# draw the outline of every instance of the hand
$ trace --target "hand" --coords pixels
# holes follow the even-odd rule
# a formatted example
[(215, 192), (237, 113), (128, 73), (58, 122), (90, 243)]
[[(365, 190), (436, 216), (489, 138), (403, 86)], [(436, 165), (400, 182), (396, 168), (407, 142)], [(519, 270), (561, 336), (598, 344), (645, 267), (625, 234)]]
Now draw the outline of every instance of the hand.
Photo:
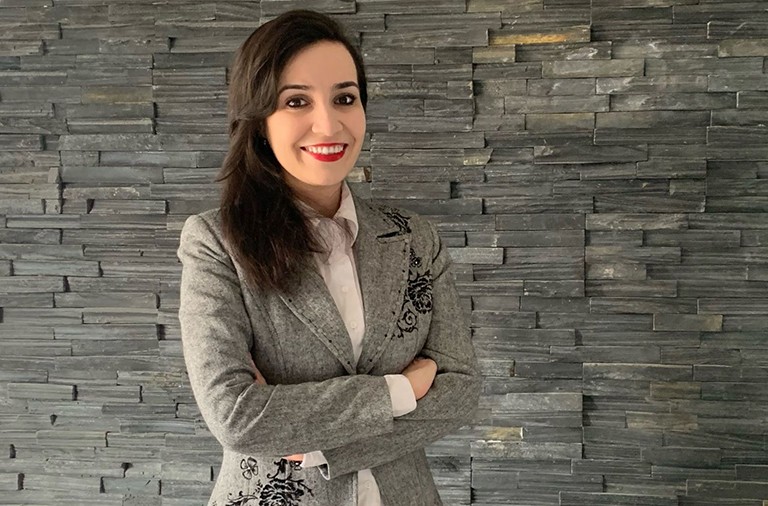
[(258, 369), (256, 367), (255, 370), (256, 378), (255, 383), (263, 385), (267, 385), (267, 383), (265, 379)]
[(256, 378), (255, 383), (264, 385), (268, 385), (265, 379), (261, 373), (256, 366), (251, 356), (249, 356), (249, 360), (252, 367), (255, 372), (255, 374)]
[[(255, 365), (251, 359), (256, 378), (255, 383), (263, 385), (268, 385), (265, 379), (261, 373)], [(286, 460), (302, 462), (304, 459), (304, 454), (295, 454), (285, 457)]]
[(413, 389), (416, 400), (418, 400), (425, 396), (432, 385), (437, 371), (437, 365), (435, 361), (431, 359), (423, 357), (416, 357), (402, 372), (410, 382)]

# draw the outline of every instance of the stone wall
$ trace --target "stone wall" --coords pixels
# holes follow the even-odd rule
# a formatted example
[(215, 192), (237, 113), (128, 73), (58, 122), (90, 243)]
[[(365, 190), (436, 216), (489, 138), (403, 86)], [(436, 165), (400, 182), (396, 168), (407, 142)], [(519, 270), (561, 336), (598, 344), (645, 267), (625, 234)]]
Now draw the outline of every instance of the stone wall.
[(341, 19), (362, 46), (369, 75), (368, 139), (350, 182), (359, 192), (430, 216), (458, 264), (458, 286), (472, 318), (474, 340), (486, 380), (477, 423), (427, 449), (444, 500), (451, 505), (678, 505), (763, 506), (768, 504), (768, 215), (768, 4), (764, 1), (690, 0), (552, 0), (220, 1), (3, 0), (0, 9), (0, 504), (181, 506), (205, 504), (221, 452), (201, 421), (184, 373), (177, 316), (180, 267), (176, 255), (180, 227), (188, 215), (216, 206), (218, 189), (212, 181), (226, 149), (226, 74), (233, 51), (256, 26), (289, 8), (310, 6)]

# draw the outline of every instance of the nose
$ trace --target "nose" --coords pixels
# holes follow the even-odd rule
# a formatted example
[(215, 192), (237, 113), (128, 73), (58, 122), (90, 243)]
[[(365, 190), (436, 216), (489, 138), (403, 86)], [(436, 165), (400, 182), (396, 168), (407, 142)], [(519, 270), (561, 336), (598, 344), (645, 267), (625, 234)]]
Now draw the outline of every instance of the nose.
[(327, 137), (332, 137), (342, 129), (342, 126), (340, 120), (340, 114), (333, 106), (322, 103), (315, 106), (312, 119), (313, 123), (312, 129), (313, 133)]

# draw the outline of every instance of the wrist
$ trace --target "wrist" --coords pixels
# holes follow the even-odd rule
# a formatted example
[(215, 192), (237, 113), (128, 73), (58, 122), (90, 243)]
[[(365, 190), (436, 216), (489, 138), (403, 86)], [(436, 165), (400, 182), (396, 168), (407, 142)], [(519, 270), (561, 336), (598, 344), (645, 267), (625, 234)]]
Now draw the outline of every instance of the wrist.
[(419, 388), (415, 381), (417, 381), (416, 380), (407, 375), (405, 375), (409, 382), (411, 388), (413, 392), (414, 396), (417, 400), (421, 398), (419, 394)]

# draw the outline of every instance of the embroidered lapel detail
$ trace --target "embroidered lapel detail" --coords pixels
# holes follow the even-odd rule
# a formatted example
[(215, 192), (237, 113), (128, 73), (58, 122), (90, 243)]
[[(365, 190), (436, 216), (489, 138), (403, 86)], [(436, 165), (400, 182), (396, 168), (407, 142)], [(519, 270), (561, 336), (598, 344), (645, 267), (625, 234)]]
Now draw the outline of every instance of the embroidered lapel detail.
[(402, 339), (406, 333), (416, 330), (418, 323), (419, 314), (428, 314), (432, 309), (432, 278), (430, 270), (422, 271), (422, 259), (416, 255), (412, 247), (410, 250), (410, 261), (407, 292), (402, 304), (401, 313), (397, 326), (395, 337)]
[(358, 237), (353, 247), (364, 306), (365, 331), (362, 343), (362, 349), (356, 372), (360, 374), (367, 374), (372, 370), (388, 342), (393, 338), (394, 326), (400, 315), (402, 303), (407, 286), (410, 255), (411, 231), (408, 219), (393, 209), (374, 205), (353, 195), (359, 220)]

